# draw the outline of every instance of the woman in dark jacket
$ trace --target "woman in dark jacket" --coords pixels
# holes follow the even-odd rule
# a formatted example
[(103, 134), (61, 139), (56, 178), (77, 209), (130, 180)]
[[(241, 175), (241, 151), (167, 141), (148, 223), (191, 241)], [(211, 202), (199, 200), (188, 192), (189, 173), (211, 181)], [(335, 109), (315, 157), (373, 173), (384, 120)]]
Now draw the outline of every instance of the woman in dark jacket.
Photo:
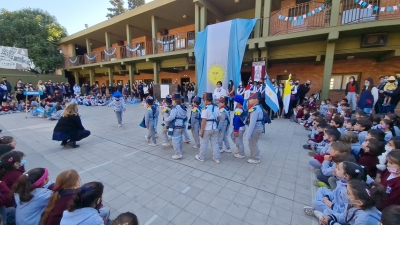
[(353, 113), (354, 113), (356, 109), (356, 105), (359, 92), (359, 86), (354, 76), (351, 76), (346, 86), (345, 94), (348, 100), (348, 102), (351, 106), (351, 109)]
[(61, 118), (57, 123), (54, 129), (53, 134), (53, 140), (58, 141), (62, 141), (61, 146), (65, 146), (68, 144), (74, 148), (80, 147), (75, 142), (82, 140), (90, 135), (90, 131), (84, 129), (81, 122), (78, 112), (77, 104), (71, 103), (67, 105)]
[(370, 114), (374, 105), (374, 98), (371, 91), (373, 87), (374, 87), (372, 78), (367, 78), (364, 83), (364, 86), (360, 95), (359, 102), (358, 100), (358, 105), (359, 109), (364, 111), (366, 114)]
[[(385, 95), (392, 97), (390, 102), (390, 106), (384, 106), (383, 108), (384, 112), (382, 113), (394, 113), (394, 111), (397, 105), (400, 100), (400, 87), (398, 86), (395, 90), (391, 92), (385, 91), (384, 94)], [(399, 84), (400, 82), (400, 78), (397, 78), (397, 84)]]

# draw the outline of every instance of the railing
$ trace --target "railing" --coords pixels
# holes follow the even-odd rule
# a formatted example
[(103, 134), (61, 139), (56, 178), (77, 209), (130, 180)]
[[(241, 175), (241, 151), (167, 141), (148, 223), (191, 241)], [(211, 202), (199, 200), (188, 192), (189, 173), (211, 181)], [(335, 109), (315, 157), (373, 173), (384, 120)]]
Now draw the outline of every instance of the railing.
[(146, 42), (134, 42), (130, 44), (129, 44), (126, 46), (121, 47), (121, 58), (123, 59), (128, 58), (132, 58), (144, 56), (148, 54), (146, 51)]
[(85, 64), (90, 64), (97, 63), (101, 61), (101, 52), (92, 52), (84, 55), (84, 58)]
[(105, 49), (105, 50), (101, 52), (101, 62), (106, 62), (111, 61), (118, 60), (118, 53), (120, 53), (116, 51), (120, 48), (114, 47), (110, 47), (112, 48)]
[(65, 57), (65, 60), (64, 67), (67, 68), (78, 66), (79, 66), (86, 63), (85, 62), (84, 56), (80, 55), (73, 57)]
[(183, 32), (179, 33), (168, 35), (162, 37), (156, 38), (153, 39), (153, 46), (154, 54), (166, 53), (175, 51), (179, 50), (188, 49), (194, 48), (195, 38), (195, 33), (193, 32)]
[(400, 11), (399, 0), (367, 0), (361, 1), (345, 0), (341, 0), (340, 6), (340, 13), (339, 24), (341, 25), (364, 22), (389, 19), (396, 18), (400, 18)]
[(270, 19), (270, 36), (314, 29), (326, 27), (329, 27), (330, 23), (330, 12), (331, 8), (330, 4), (325, 4), (324, 1), (312, 1), (294, 6), (285, 7), (278, 11), (271, 14)]

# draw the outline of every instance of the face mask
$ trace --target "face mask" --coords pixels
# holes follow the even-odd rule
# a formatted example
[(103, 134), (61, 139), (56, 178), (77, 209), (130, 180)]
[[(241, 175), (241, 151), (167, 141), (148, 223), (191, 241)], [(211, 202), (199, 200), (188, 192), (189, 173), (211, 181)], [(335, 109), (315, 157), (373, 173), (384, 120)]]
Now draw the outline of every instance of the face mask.
[(293, 85), (293, 82), (290, 82), (290, 85)]
[(389, 79), (384, 79), (384, 82), (387, 82), (388, 80)]
[(400, 172), (395, 168), (393, 168), (387, 167), (387, 170), (392, 174), (397, 174)]
[(307, 83), (306, 82), (306, 86), (309, 86), (311, 84)]
[(24, 166), (26, 163), (26, 158), (23, 158), (23, 159), (20, 164), (20, 166)]
[(300, 83), (296, 82), (295, 85), (298, 85)]
[(392, 149), (390, 146), (386, 145), (385, 147), (385, 151), (389, 152), (393, 150)]
[(365, 87), (368, 88), (369, 86), (369, 84), (365, 83)]
[(350, 82), (353, 82), (355, 80), (351, 79), (350, 78)]
[(321, 104), (322, 105), (326, 105), (323, 101)]

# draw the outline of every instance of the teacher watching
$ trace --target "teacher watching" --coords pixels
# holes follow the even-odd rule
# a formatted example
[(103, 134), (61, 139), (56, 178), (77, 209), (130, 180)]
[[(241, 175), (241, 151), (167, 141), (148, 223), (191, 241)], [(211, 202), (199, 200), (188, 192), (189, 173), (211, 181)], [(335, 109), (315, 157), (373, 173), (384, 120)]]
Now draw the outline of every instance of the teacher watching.
[(75, 103), (69, 103), (65, 109), (62, 116), (58, 121), (54, 129), (53, 134), (53, 140), (58, 141), (62, 141), (61, 146), (69, 145), (74, 148), (80, 147), (75, 142), (82, 140), (90, 135), (90, 131), (84, 129), (82, 125), (77, 106)]

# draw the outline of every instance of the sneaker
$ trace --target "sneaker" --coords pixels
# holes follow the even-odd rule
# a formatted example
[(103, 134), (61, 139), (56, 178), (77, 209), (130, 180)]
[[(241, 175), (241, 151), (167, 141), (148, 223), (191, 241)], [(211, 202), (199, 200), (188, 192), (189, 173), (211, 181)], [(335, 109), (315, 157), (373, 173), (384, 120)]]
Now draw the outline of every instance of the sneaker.
[(196, 159), (201, 162), (204, 162), (204, 160), (200, 158), (200, 156), (199, 155), (195, 155), (195, 159)]
[(182, 155), (174, 155), (173, 154), (172, 159), (177, 160), (182, 158)]
[(190, 140), (185, 140), (184, 143), (190, 144)]
[(320, 169), (315, 169), (314, 172), (315, 175), (318, 175), (320, 173)]
[(308, 206), (304, 206), (303, 208), (303, 212), (304, 211), (306, 215), (310, 216), (314, 216), (314, 209), (312, 207)]
[(304, 147), (302, 148), (307, 149), (311, 149), (311, 145), (307, 144), (302, 146)]
[(162, 146), (167, 147), (171, 146), (171, 144), (167, 142), (168, 143), (163, 143)]
[(243, 158), (245, 158), (245, 156), (241, 155), (238, 153), (236, 153), (235, 155), (234, 153), (234, 157), (242, 159)]
[(225, 151), (223, 149), (219, 149), (219, 152), (222, 153)]
[(321, 219), (324, 215), (321, 211), (315, 210), (314, 209), (313, 214), (316, 218)]
[(119, 124), (118, 123), (118, 127), (121, 127), (123, 125)]
[(201, 148), (195, 145), (194, 147), (193, 145), (193, 148), (197, 149)]
[(221, 161), (217, 159), (213, 159), (215, 163), (219, 164), (220, 162)]
[(158, 134), (155, 134), (155, 137), (158, 138)]
[(319, 187), (318, 184), (320, 181), (317, 179), (316, 178), (313, 182), (313, 185), (317, 187)]
[(156, 147), (158, 145), (154, 143), (150, 143), (149, 146), (154, 147)]
[(310, 135), (309, 133), (308, 138), (311, 138), (311, 134)]
[(251, 164), (256, 164), (260, 163), (260, 160), (252, 159), (248, 159), (247, 162)]
[(231, 149), (225, 149), (224, 152), (227, 153), (231, 153)]
[(150, 139), (145, 135), (145, 138), (148, 143)]
[(313, 157), (317, 155), (317, 154), (313, 152), (309, 152), (308, 155)]

